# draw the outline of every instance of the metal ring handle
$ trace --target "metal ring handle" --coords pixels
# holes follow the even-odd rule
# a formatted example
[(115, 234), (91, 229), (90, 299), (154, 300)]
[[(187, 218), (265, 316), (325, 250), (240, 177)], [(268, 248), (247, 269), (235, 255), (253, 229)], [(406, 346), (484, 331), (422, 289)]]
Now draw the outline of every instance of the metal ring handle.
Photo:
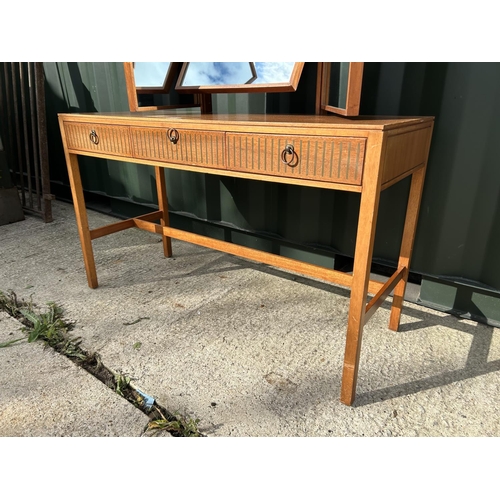
[(179, 139), (179, 132), (175, 129), (168, 129), (167, 134), (168, 139), (170, 140), (172, 144), (176, 144)]
[[(281, 153), (281, 161), (285, 164), (289, 166), (290, 166), (294, 159), (295, 155), (295, 153), (293, 145), (287, 144)], [(287, 159), (287, 155), (291, 155), (290, 159), (288, 161)]]
[(99, 143), (99, 137), (96, 132), (95, 130), (91, 130), (89, 137), (92, 143), (93, 143), (96, 145), (100, 144)]

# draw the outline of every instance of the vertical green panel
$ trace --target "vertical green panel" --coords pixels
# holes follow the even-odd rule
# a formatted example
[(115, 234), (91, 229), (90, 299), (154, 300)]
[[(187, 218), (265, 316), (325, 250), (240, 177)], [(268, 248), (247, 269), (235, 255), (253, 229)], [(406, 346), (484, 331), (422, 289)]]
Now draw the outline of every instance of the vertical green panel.
[(236, 94), (213, 94), (212, 98), (213, 114), (223, 114), (227, 113), (231, 114), (238, 113), (264, 113), (266, 108), (266, 94), (262, 93), (242, 94), (238, 93)]

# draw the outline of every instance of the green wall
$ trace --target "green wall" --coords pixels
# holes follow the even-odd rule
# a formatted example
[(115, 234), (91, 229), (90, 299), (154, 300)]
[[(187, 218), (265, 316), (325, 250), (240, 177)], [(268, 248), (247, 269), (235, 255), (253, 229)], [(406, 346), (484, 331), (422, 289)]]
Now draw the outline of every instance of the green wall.
[[(361, 113), (369, 115), (421, 116), (432, 115), (436, 120), (412, 265), (415, 281), (421, 281), (420, 301), (431, 306), (494, 324), (500, 324), (500, 154), (496, 145), (500, 130), (500, 63), (365, 63)], [(166, 171), (172, 222), (177, 226), (305, 260), (342, 268), (349, 267), (354, 249), (356, 223), (360, 196), (355, 194), (175, 171)], [(64, 199), (70, 197), (57, 119), (57, 112), (128, 111), (122, 63), (45, 63), (49, 144), (53, 192)], [(82, 157), (82, 176), (89, 206), (123, 217), (145, 212), (156, 203), (153, 168)], [(289, 94), (251, 94), (213, 95), (214, 112), (313, 113), (316, 72), (315, 63), (307, 63), (297, 92)], [(389, 267), (394, 266), (398, 253), (409, 181), (405, 179), (382, 193), (374, 255), (375, 263)]]

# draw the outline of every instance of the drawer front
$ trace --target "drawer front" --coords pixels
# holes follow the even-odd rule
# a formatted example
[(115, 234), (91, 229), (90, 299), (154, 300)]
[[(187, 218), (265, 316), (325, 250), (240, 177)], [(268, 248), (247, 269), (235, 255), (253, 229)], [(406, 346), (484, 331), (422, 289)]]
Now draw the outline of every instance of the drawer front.
[[(308, 136), (290, 136), (262, 134), (227, 133), (228, 147), (228, 169), (253, 173), (317, 180), (360, 185), (362, 178), (366, 138)], [(286, 149), (289, 145), (293, 147), (293, 152)]]
[(181, 129), (168, 129), (142, 128), (131, 128), (131, 136), (134, 155), (137, 158), (163, 161), (167, 162), (219, 168), (224, 168), (224, 132), (209, 132)]
[(113, 126), (94, 124), (66, 122), (64, 126), (67, 144), (67, 148), (75, 150), (98, 152), (114, 155), (122, 155), (131, 156), (131, 151), (129, 136), (129, 128), (125, 126)]

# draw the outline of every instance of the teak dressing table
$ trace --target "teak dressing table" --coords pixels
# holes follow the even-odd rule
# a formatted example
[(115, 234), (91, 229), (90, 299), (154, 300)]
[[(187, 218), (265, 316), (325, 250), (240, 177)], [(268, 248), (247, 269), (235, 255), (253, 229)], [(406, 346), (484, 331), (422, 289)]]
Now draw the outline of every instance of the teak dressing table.
[[(134, 227), (162, 235), (164, 255), (172, 256), (171, 237), (325, 280), (351, 288), (351, 293), (341, 391), (341, 402), (351, 406), (355, 397), (362, 333), (365, 324), (390, 293), (394, 290), (389, 326), (394, 332), (398, 329), (415, 233), (434, 120), (430, 118), (346, 118), (338, 116), (312, 115), (216, 115), (196, 113), (175, 114), (164, 110), (140, 113), (112, 113), (60, 114), (59, 119), (88, 283), (91, 288), (97, 288), (98, 284), (91, 240), (116, 232)], [(169, 227), (167, 192), (163, 168), (182, 169), (197, 172), (360, 193), (361, 199), (352, 275)], [(89, 228), (78, 162), (78, 154), (155, 166), (159, 211), (94, 229)], [(379, 201), (381, 191), (408, 176), (412, 177), (397, 271), (384, 283), (369, 279)], [(367, 304), (368, 292), (374, 296)]]

